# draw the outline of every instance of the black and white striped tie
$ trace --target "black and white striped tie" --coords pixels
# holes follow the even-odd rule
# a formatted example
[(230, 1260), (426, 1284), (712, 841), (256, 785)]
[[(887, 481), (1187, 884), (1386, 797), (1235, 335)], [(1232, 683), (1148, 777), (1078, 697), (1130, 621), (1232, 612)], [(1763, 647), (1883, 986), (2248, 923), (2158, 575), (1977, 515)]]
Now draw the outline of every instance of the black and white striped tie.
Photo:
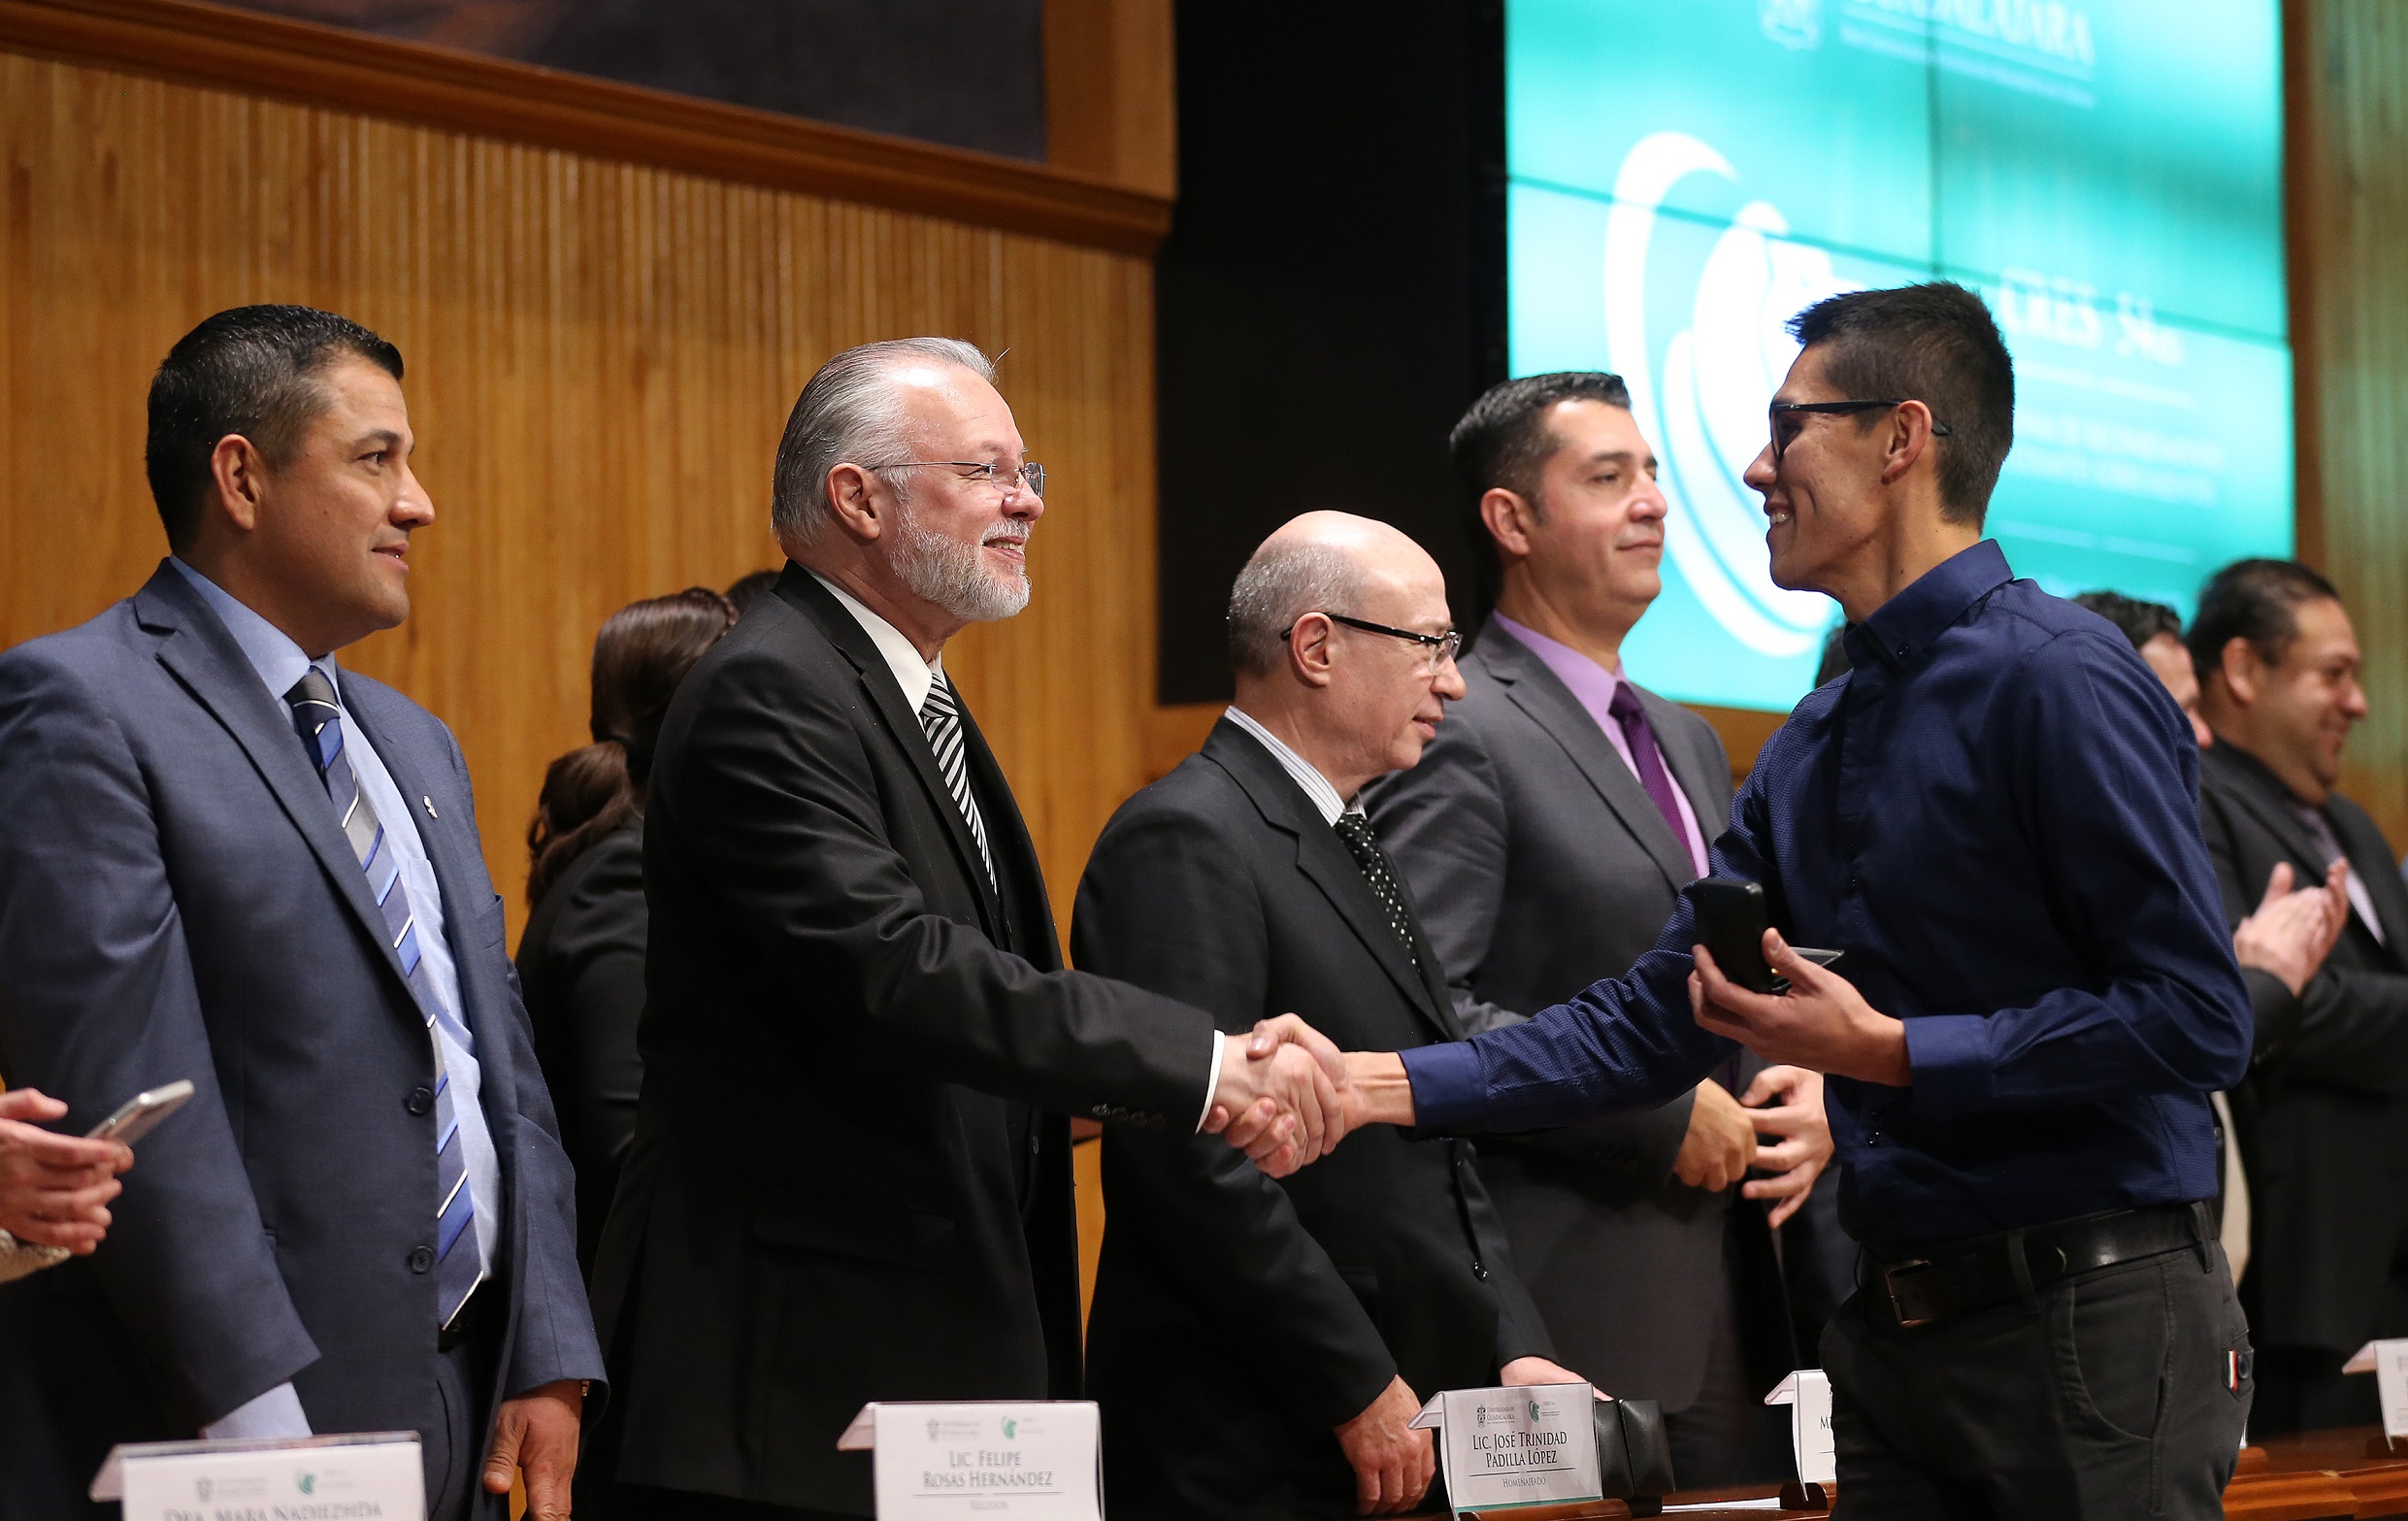
[(945, 783), (977, 846), (992, 887), (997, 883), (983, 821), (968, 779), (959, 708), (949, 682), (941, 673), (936, 673), (918, 715)]

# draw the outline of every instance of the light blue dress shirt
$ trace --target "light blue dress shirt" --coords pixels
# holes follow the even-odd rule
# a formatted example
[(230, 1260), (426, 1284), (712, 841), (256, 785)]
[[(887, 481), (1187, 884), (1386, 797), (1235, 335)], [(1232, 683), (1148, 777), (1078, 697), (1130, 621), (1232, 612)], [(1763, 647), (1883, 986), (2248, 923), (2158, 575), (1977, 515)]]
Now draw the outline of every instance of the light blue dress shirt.
[[(361, 725), (346, 710), (345, 750), (361, 790), (397, 848), (402, 879), (420, 929), (419, 945), (431, 994), (464, 1030), (468, 1028), (441, 891), (414, 822), (414, 816)], [(434, 1029), (458, 1102), (455, 1107), (466, 1168), (476, 1206), (474, 1221), (480, 1270), (491, 1275), (504, 1199), (497, 1153), (480, 1103), (481, 1074), (474, 1053), (459, 1046), (438, 1022)], [(238, 643), (278, 705), (313, 665), (327, 677), (342, 701), (342, 679), (332, 654), (313, 661), (285, 634), (180, 559), (170, 559)], [(301, 1412), (289, 1385), (283, 1385), (204, 1429), (206, 1437), (307, 1435), (306, 1421), (297, 1432), (288, 1423)]]

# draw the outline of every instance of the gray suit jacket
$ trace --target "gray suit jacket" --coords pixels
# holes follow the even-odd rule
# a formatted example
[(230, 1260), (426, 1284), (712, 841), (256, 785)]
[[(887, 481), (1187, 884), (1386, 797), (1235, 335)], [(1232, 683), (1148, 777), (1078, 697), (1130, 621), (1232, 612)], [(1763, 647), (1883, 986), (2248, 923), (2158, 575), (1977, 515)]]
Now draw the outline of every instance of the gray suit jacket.
[[(359, 867), (283, 706), (265, 690), (238, 644), (172, 567), (163, 565), (142, 591), (89, 622), (0, 655), (0, 1074), (68, 1101), (66, 1128), (82, 1131), (139, 1090), (190, 1077), (197, 1097), (141, 1142), (109, 1239), (96, 1254), (0, 1289), (0, 1516), (70, 1514), (110, 1443), (194, 1435), (195, 1429), (289, 1379), (316, 1431), (442, 1430), (431, 1242), (437, 1214), (433, 1050)], [(445, 727), (390, 688), (346, 671), (342, 695), (406, 798), (424, 800), (415, 821), (436, 874), (507, 1196), (496, 1272), (509, 1313), (491, 1399), (558, 1379), (602, 1376), (575, 1256), (572, 1183), (504, 944), (504, 910), (483, 868), (465, 763)]]
[[(1410, 885), (1468, 1034), (1526, 1018), (1599, 979), (1623, 974), (1653, 942), (1694, 872), (1685, 847), (1588, 711), (1535, 653), (1492, 624), (1461, 663), (1467, 686), (1415, 769), (1387, 777), (1366, 795), (1380, 840)], [(1701, 1389), (1713, 1315), (1724, 1293), (1725, 1195), (1687, 1187), (1670, 1174), (1692, 1108), (1686, 1096), (1659, 1108), (1617, 1115), (1564, 1131), (1483, 1143), (1481, 1167), (1506, 1223), (1516, 1261), (1565, 1361), (1616, 1394), (1660, 1400), (1667, 1411), (1687, 1408)], [(1710, 843), (1727, 821), (1732, 792), (1728, 755), (1711, 728), (1691, 711), (1638, 689), (1666, 762)]]

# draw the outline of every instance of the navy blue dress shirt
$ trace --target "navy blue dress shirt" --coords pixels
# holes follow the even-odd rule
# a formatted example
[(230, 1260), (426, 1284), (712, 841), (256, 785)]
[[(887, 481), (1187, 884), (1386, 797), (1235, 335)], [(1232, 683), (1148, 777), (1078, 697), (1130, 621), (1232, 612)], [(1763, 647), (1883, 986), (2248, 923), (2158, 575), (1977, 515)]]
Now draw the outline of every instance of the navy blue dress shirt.
[[(1905, 1089), (1832, 1076), (1826, 1094), (1837, 1153), (1842, 1223), (1861, 1241), (1942, 1241), (2125, 1207), (2209, 1198), (2217, 1188), (2209, 1093), (2236, 1085), (2249, 1063), (2253, 1023), (2198, 823), (2196, 748), (2185, 717), (2126, 639), (2101, 618), (2014, 579), (1997, 546), (1985, 540), (1931, 570), (1847, 634), (1854, 670), (1807, 696), (1765, 747), (1711, 854), (1716, 875), (1762, 881), (1774, 925), (1795, 944), (1841, 948), (1843, 973), (1877, 1010), (1903, 1019), (1913, 1080)], [(1524, 1024), (1403, 1053), (1422, 1130), (1489, 1133), (1555, 1127), (1676, 1097), (1734, 1048), (1696, 1024), (1685, 992), (1696, 936), (1685, 898), (1654, 948), (1622, 978), (1601, 981)]]

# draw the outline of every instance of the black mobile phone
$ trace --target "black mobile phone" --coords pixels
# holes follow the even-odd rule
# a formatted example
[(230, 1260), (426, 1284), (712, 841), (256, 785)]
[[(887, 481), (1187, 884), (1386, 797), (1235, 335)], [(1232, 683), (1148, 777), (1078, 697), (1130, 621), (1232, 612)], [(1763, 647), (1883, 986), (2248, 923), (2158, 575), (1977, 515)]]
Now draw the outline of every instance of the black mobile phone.
[(1698, 922), (1697, 942), (1704, 945), (1725, 976), (1739, 986), (1759, 993), (1775, 995), (1787, 992), (1790, 982), (1770, 970), (1762, 953), (1763, 936), (1768, 925), (1764, 888), (1757, 881), (1708, 876), (1692, 882), (1683, 890), (1693, 905)]

